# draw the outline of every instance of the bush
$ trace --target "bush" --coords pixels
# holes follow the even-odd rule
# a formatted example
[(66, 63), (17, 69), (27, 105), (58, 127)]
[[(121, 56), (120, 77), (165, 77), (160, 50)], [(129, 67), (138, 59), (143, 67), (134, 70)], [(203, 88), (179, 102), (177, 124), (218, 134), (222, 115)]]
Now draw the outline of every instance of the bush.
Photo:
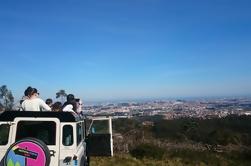
[(156, 159), (162, 159), (165, 153), (165, 149), (159, 147), (151, 144), (142, 144), (138, 146), (130, 151), (130, 154), (134, 157), (135, 157), (139, 159), (147, 158)]
[(152, 128), (152, 132), (156, 139), (160, 139), (178, 141), (185, 142), (188, 140), (214, 145), (216, 144), (223, 145), (235, 144), (236, 145), (244, 145), (251, 146), (251, 116), (229, 116), (224, 118), (218, 119), (219, 118), (211, 119), (205, 119), (207, 120), (199, 119), (189, 119), (189, 118), (169, 120), (161, 120), (155, 123), (154, 127)]
[(115, 131), (123, 134), (128, 132), (132, 130), (138, 129), (140, 127), (140, 123), (138, 121), (131, 119), (114, 119), (113, 122), (113, 130)]

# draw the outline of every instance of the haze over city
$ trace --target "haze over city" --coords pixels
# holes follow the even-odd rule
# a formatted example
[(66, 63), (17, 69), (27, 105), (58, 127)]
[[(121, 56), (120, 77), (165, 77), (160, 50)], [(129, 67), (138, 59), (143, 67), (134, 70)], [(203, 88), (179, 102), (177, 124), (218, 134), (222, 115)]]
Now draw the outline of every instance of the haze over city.
[(82, 1), (76, 0), (66, 0), (60, 1), (48, 0), (40, 1), (22, 0), (0, 1), (0, 65), (2, 70), (0, 85), (6, 84), (17, 99), (22, 97), (24, 89), (30, 85), (38, 89), (42, 98), (53, 97), (58, 90), (63, 89), (68, 93), (72, 93), (88, 101), (131, 99), (191, 97), (244, 96), (251, 95), (251, 69), (250, 65), (251, 59), (251, 2), (247, 0), (236, 1), (232, 0), (209, 0), (205, 1), (197, 0), (128, 0), (124, 1), (112, 0), (86, 0)]

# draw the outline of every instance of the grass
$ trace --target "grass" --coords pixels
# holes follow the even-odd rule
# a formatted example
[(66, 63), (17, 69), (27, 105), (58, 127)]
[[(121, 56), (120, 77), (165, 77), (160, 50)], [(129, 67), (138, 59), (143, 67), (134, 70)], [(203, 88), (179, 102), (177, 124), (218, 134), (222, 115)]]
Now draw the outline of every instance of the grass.
[(97, 157), (95, 158), (91, 158), (91, 166), (185, 166), (237, 166), (235, 165), (242, 166), (250, 166), (251, 164), (250, 152), (241, 152), (243, 153), (237, 152), (225, 153), (205, 152), (189, 150), (173, 150), (171, 151), (167, 151), (165, 155), (162, 159), (154, 159), (146, 157), (139, 159), (135, 158), (128, 154), (118, 154), (113, 157), (109, 158), (101, 158)]
[(134, 158), (129, 155), (123, 154), (119, 155), (117, 155), (111, 158), (92, 158), (91, 161), (91, 166), (178, 166), (183, 164), (179, 161), (162, 160), (158, 160), (148, 159), (145, 158), (141, 160)]

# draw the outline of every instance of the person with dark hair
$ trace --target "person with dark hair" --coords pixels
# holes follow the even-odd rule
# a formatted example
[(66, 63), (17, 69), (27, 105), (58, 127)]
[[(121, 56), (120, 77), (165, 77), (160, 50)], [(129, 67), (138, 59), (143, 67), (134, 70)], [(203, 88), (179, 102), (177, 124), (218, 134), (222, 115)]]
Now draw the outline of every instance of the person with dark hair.
[[(24, 96), (22, 98), (23, 101), (27, 99), (28, 99), (28, 94), (32, 87), (30, 85), (24, 92)], [(22, 104), (21, 102), (20, 104)]]
[(57, 112), (61, 112), (62, 110), (62, 103), (60, 102), (55, 102), (52, 106), (52, 111)]
[(36, 88), (33, 88), (29, 86), (25, 91), (24, 93), (27, 97), (27, 99), (25, 99), (22, 103), (22, 107), (24, 111), (41, 111), (42, 109), (47, 111), (51, 111), (51, 109), (43, 100), (38, 97), (39, 95), (39, 94)]
[(27, 97), (28, 97), (29, 93), (32, 89), (32, 87), (30, 85), (24, 92), (24, 96)]
[(64, 104), (63, 107), (63, 111), (66, 112), (76, 112), (77, 108), (75, 98), (73, 94), (68, 94), (67, 96), (67, 100)]
[(45, 103), (50, 107), (52, 107), (53, 103), (53, 100), (51, 98), (47, 98), (49, 99), (46, 99)]

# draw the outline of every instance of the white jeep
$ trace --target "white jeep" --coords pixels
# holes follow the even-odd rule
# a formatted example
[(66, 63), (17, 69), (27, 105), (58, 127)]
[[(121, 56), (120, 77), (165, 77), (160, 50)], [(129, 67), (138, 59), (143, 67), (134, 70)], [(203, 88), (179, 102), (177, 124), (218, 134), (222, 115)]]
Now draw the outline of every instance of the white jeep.
[(112, 124), (111, 118), (104, 117), (88, 118), (82, 118), (79, 116), (69, 112), (52, 112), (12, 111), (7, 111), (0, 114), (0, 154), (1, 166), (67, 166), (71, 165), (78, 166), (89, 166), (89, 156), (113, 156)]

